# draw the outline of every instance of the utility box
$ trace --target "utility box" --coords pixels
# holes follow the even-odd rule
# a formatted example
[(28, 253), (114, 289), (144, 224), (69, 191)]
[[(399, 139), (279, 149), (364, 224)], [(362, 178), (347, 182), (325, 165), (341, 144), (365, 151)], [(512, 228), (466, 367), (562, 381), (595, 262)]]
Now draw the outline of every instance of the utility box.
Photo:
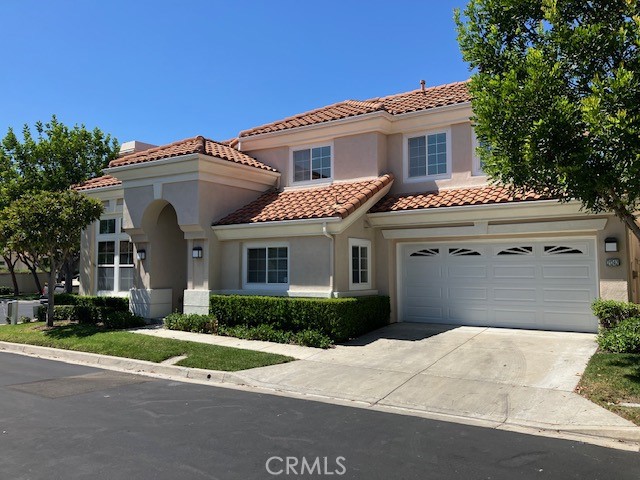
[(7, 316), (6, 323), (17, 324), (18, 318), (18, 308), (19, 304), (18, 301), (13, 300), (15, 301), (9, 301), (7, 304)]

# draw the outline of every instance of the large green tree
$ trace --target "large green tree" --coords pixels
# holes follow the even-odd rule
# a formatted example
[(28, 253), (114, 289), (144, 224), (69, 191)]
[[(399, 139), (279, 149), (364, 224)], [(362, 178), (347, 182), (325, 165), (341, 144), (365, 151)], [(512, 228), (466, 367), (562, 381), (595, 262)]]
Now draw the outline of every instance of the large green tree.
[[(48, 191), (53, 192), (64, 191), (75, 185), (101, 174), (103, 168), (118, 155), (119, 147), (117, 140), (97, 128), (90, 131), (84, 125), (66, 126), (53, 115), (49, 123), (37, 122), (34, 129), (24, 124), (21, 139), (10, 129), (0, 143), (0, 180), (5, 176), (12, 180), (0, 187), (0, 208), (28, 192)], [(78, 260), (79, 244), (68, 258), (64, 266), (67, 291), (71, 292), (72, 284), (73, 265)], [(15, 252), (33, 274), (38, 289), (41, 290), (36, 272), (39, 259), (25, 252)], [(2, 247), (0, 234), (0, 249)]]
[(2, 223), (9, 247), (15, 251), (27, 252), (34, 258), (42, 259), (41, 264), (49, 275), (47, 326), (53, 326), (54, 288), (57, 274), (62, 266), (74, 252), (80, 240), (81, 230), (94, 221), (98, 220), (103, 210), (103, 205), (99, 200), (90, 198), (83, 194), (74, 190), (67, 190), (59, 192), (44, 191), (33, 193), (28, 193), (22, 196), (0, 212), (0, 222)]
[(459, 42), (463, 55), (473, 72), (470, 84), (475, 126), (483, 168), (494, 180), (519, 190), (529, 190), (556, 196), (564, 200), (577, 199), (591, 212), (613, 211), (640, 240), (640, 231), (635, 218), (640, 202), (640, 9), (636, 0), (470, 0), (463, 13), (455, 11)]

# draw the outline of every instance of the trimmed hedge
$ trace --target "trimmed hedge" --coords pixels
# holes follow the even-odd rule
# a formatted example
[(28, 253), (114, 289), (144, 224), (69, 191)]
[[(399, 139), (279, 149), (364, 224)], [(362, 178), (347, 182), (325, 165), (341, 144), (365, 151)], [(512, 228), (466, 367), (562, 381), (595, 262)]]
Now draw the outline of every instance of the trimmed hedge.
[(173, 313), (165, 317), (163, 321), (165, 328), (173, 330), (177, 330), (198, 333), (206, 333), (213, 334), (217, 333), (217, 323), (215, 318), (207, 315)]
[(243, 339), (267, 341), (279, 343), (300, 345), (304, 346), (320, 348), (328, 348), (334, 343), (329, 337), (322, 333), (311, 329), (295, 332), (277, 330), (270, 325), (263, 324), (253, 327), (241, 325), (231, 327), (219, 326), (218, 335), (230, 336)]
[(5, 286), (0, 286), (0, 295), (12, 295), (14, 292), (13, 288)]
[(238, 326), (255, 327), (266, 324), (277, 330), (295, 333), (306, 331), (314, 331), (324, 335), (335, 342), (342, 342), (389, 324), (390, 306), (389, 296), (371, 296), (327, 299), (228, 295), (212, 295), (210, 299), (210, 314), (217, 319), (220, 327), (234, 327)]
[(63, 293), (54, 295), (54, 305), (72, 305), (94, 307), (101, 307), (110, 308), (115, 311), (129, 311), (129, 299), (126, 297), (100, 296), (90, 296), (70, 294)]
[(640, 353), (640, 318), (634, 317), (625, 319), (612, 327), (601, 331), (598, 337), (598, 344), (601, 349), (614, 353)]

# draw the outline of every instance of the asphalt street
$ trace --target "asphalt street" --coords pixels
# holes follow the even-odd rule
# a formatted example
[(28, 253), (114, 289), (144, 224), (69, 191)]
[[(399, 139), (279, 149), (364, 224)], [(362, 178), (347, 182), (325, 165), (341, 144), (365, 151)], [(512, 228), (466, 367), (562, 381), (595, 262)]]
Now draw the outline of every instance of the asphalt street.
[(252, 479), (307, 478), (389, 479), (640, 479), (640, 454), (576, 442), (540, 437), (257, 393), (129, 375), (0, 352), (0, 479)]

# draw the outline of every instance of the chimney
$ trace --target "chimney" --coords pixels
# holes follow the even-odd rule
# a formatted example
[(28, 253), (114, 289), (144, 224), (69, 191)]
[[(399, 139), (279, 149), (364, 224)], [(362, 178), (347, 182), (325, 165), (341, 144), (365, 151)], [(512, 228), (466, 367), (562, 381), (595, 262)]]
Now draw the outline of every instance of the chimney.
[(120, 147), (119, 156), (120, 157), (131, 154), (150, 149), (156, 147), (156, 145), (154, 145), (134, 140), (134, 141), (123, 142)]
[(420, 80), (421, 89), (423, 93), (425, 92), (426, 82), (423, 78), (422, 80)]

